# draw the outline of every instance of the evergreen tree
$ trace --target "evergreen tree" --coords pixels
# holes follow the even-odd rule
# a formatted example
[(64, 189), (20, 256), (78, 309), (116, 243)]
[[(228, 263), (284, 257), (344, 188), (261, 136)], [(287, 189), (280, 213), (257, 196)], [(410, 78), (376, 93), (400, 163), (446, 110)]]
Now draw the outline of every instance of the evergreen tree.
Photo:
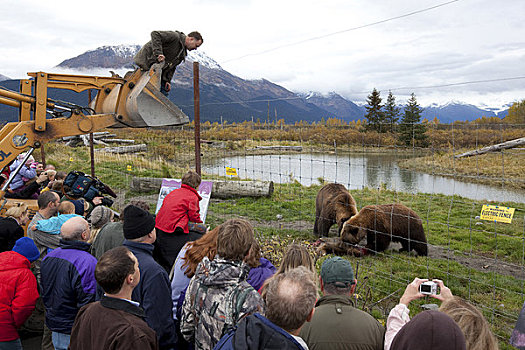
[(382, 110), (383, 106), (381, 104), (382, 100), (378, 91), (374, 88), (372, 92), (367, 99), (368, 106), (365, 106), (367, 112), (364, 117), (367, 118), (366, 130), (374, 130), (380, 132), (386, 132), (382, 126), (384, 122), (384, 113)]
[(394, 96), (390, 90), (387, 99), (387, 101), (384, 107), (385, 121), (385, 127), (388, 131), (395, 132), (396, 128), (396, 124), (397, 124), (399, 119), (400, 109), (396, 105)]
[(403, 145), (410, 146), (427, 147), (428, 145), (427, 137), (425, 134), (426, 130), (426, 126), (420, 122), (423, 109), (418, 104), (414, 93), (413, 92), (405, 108), (403, 117), (399, 127), (399, 134), (398, 139)]

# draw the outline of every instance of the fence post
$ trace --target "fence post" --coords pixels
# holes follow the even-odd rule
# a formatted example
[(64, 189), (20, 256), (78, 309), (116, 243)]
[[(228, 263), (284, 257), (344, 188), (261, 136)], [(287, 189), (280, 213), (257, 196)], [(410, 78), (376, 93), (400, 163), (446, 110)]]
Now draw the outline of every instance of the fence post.
[(193, 71), (194, 77), (193, 81), (194, 85), (194, 122), (195, 144), (195, 162), (196, 172), (201, 176), (201, 160), (200, 156), (201, 152), (200, 145), (200, 104), (199, 81), (199, 62), (193, 62)]
[[(91, 176), (94, 177), (95, 177), (95, 168), (94, 149), (94, 138), (93, 133), (90, 133), (89, 138), (90, 157), (91, 171)], [(89, 88), (88, 93), (88, 106), (91, 101), (91, 91)]]

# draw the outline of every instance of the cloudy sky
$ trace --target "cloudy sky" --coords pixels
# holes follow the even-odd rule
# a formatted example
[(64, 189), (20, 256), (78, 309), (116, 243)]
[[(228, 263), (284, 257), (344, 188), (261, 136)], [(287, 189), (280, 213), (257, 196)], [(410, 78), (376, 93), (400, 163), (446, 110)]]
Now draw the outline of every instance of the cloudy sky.
[[(151, 30), (180, 30), (186, 33), (197, 29), (203, 34), (204, 44), (200, 49), (215, 60), (226, 70), (245, 79), (267, 79), (294, 91), (336, 92), (354, 101), (364, 101), (374, 86), (386, 96), (390, 88), (401, 102), (413, 91), (422, 105), (457, 100), (480, 105), (497, 106), (525, 98), (525, 0), (322, 0), (230, 0), (142, 1), (0, 0), (0, 73), (11, 78), (20, 78), (30, 71), (50, 71), (63, 60), (104, 45), (143, 44), (148, 41)], [(482, 83), (442, 86), (475, 81), (487, 81)]]

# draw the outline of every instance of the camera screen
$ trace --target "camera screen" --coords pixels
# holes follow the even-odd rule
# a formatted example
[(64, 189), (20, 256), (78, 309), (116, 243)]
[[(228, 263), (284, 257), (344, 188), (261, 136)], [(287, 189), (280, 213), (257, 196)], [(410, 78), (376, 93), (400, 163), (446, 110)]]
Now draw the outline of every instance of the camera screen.
[(429, 285), (420, 285), (420, 291), (424, 293), (430, 293), (431, 291), (431, 286)]

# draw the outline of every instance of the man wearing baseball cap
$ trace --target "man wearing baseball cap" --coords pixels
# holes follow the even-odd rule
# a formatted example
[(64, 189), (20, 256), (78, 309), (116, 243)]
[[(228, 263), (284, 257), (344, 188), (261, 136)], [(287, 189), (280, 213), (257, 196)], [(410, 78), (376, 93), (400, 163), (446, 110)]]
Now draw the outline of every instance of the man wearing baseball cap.
[(320, 275), (320, 286), (324, 296), (317, 301), (314, 315), (311, 321), (306, 323), (301, 330), (300, 335), (306, 342), (310, 350), (330, 349), (383, 350), (385, 328), (380, 323), (367, 313), (355, 308), (351, 297), (355, 291), (356, 281), (350, 262), (340, 257), (336, 257), (325, 260), (322, 265)]
[(124, 245), (135, 255), (139, 263), (140, 281), (132, 293), (132, 300), (138, 302), (144, 310), (146, 323), (156, 332), (159, 342), (159, 349), (176, 349), (177, 337), (172, 311), (171, 287), (167, 272), (153, 259), (153, 244), (156, 240), (155, 219), (150, 213), (134, 205), (129, 205), (122, 211), (123, 221)]

